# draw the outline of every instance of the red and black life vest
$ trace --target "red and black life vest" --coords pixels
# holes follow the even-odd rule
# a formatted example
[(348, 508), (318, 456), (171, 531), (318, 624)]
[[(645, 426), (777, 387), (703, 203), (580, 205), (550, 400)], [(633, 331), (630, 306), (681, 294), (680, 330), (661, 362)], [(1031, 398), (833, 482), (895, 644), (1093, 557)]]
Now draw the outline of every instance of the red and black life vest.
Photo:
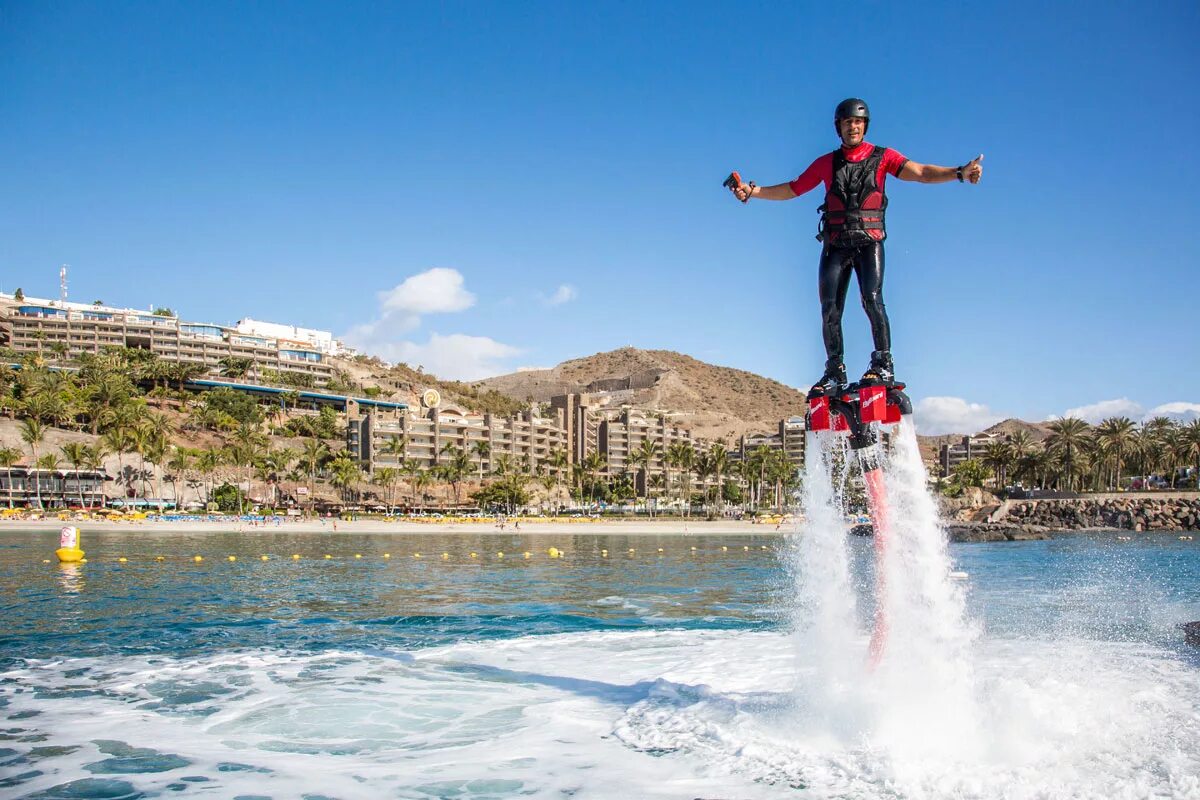
[(876, 178), (885, 150), (882, 146), (874, 146), (872, 152), (860, 162), (849, 162), (841, 148), (832, 154), (832, 180), (823, 205), (819, 207), (822, 217), (817, 238), (832, 247), (855, 247), (882, 241), (887, 237), (884, 221), (887, 199), (883, 191), (877, 186)]

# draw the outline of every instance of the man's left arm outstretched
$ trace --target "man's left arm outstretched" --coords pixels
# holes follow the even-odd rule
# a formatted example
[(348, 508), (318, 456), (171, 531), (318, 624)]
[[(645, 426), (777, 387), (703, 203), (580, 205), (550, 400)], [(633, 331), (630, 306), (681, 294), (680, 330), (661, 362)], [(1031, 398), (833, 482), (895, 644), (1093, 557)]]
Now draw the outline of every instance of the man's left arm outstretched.
[(940, 183), (958, 180), (976, 184), (980, 182), (983, 170), (982, 165), (983, 155), (981, 154), (974, 159), (961, 167), (947, 167), (920, 163), (910, 160), (906, 162), (897, 175), (900, 180), (925, 183)]

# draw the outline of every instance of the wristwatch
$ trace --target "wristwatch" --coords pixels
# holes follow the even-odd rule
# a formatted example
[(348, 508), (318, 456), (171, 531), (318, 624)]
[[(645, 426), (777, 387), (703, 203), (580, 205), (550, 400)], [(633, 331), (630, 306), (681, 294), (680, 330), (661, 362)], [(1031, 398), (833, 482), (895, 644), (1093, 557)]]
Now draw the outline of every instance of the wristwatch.
[(964, 167), (959, 165), (956, 169), (956, 175), (958, 182), (964, 182), (964, 178), (963, 171)]

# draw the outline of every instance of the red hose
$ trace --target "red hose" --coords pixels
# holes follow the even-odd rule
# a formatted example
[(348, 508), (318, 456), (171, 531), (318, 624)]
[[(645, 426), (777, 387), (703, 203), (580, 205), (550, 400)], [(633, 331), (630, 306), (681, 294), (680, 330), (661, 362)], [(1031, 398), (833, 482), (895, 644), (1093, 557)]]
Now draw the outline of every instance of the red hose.
[(885, 649), (889, 625), (887, 613), (886, 592), (886, 579), (884, 556), (888, 542), (890, 526), (887, 499), (882, 470), (877, 468), (863, 473), (874, 531), (876, 600), (874, 627), (869, 647), (869, 660), (872, 668), (876, 667), (881, 660)]

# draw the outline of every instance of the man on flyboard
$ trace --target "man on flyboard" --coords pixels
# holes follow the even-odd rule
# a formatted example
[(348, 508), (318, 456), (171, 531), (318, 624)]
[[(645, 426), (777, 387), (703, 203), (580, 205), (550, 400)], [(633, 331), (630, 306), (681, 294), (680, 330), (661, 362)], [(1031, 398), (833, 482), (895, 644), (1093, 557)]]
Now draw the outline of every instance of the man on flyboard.
[(839, 393), (847, 384), (843, 355), (842, 316), (851, 273), (856, 274), (865, 311), (870, 322), (875, 350), (860, 385), (891, 385), (895, 383), (888, 319), (883, 300), (885, 217), (887, 201), (883, 186), (889, 173), (902, 180), (925, 183), (964, 182), (978, 184), (982, 175), (982, 154), (961, 167), (948, 167), (923, 164), (907, 159), (896, 151), (865, 142), (870, 116), (865, 101), (851, 97), (838, 104), (833, 122), (843, 145), (831, 153), (820, 156), (795, 180), (771, 186), (759, 186), (752, 182), (743, 182), (736, 171), (724, 183), (743, 204), (751, 198), (788, 201), (824, 184), (826, 201), (818, 208), (822, 215), (817, 239), (823, 243), (818, 275), (824, 342), (827, 358), (824, 374), (812, 388), (809, 396), (831, 396)]

